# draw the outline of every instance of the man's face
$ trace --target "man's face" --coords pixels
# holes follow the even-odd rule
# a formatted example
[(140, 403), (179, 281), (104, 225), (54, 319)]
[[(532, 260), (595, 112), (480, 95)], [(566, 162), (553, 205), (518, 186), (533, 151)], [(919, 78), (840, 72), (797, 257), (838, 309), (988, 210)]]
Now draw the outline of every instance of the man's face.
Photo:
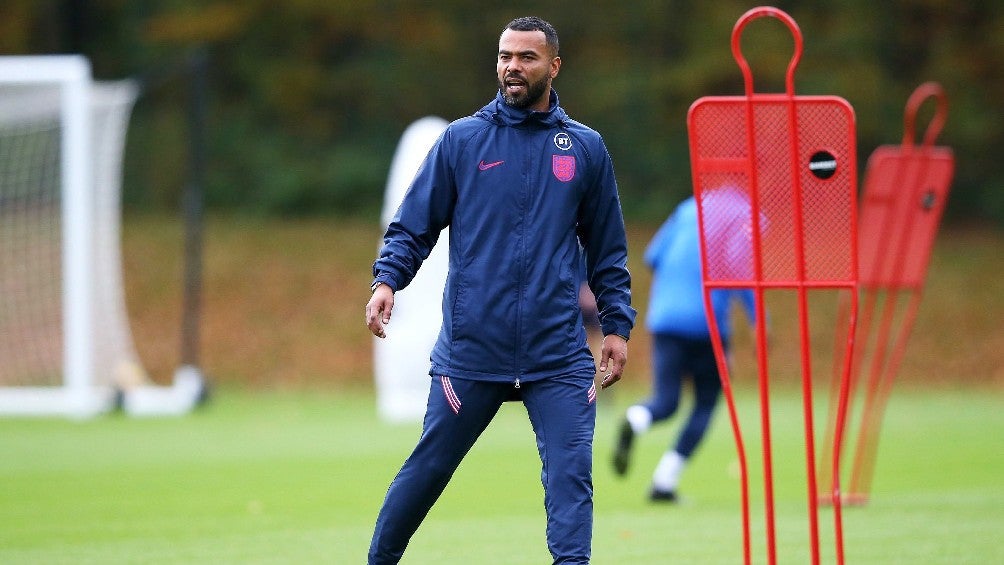
[(500, 38), (497, 65), (497, 76), (500, 90), (507, 104), (518, 108), (544, 111), (548, 110), (551, 81), (558, 73), (561, 61), (547, 46), (543, 31), (518, 31), (505, 29)]

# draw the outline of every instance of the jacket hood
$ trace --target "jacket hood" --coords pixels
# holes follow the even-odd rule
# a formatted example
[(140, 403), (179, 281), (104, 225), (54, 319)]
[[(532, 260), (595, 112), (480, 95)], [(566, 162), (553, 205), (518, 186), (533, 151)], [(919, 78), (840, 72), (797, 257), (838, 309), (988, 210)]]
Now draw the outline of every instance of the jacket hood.
[(558, 125), (565, 125), (569, 119), (564, 110), (560, 107), (557, 93), (552, 87), (549, 96), (549, 106), (547, 111), (534, 111), (514, 107), (506, 103), (502, 95), (501, 91), (497, 92), (495, 99), (487, 104), (476, 113), (477, 116), (501, 125), (516, 126), (535, 122), (550, 127)]

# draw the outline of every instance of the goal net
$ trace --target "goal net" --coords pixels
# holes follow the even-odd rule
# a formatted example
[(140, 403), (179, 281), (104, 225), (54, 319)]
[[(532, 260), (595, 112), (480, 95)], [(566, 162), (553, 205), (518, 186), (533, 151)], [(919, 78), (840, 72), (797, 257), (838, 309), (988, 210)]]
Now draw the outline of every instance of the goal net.
[(192, 409), (201, 391), (201, 376), (187, 372), (169, 388), (152, 385), (136, 355), (125, 305), (120, 238), (122, 157), (130, 115), (140, 89), (134, 81), (93, 82), (87, 58), (79, 56), (0, 57), (0, 415), (62, 415), (85, 417), (112, 409), (119, 401), (130, 414), (180, 414)]

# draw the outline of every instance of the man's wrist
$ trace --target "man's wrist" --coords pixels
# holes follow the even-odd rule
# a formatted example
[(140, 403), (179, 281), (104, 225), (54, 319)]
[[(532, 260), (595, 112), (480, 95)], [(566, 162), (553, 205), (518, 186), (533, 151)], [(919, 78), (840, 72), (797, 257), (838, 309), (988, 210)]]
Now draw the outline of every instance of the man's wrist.
[(386, 285), (387, 283), (383, 281), (379, 280), (372, 282), (370, 289), (371, 293), (375, 292), (377, 288), (381, 285)]

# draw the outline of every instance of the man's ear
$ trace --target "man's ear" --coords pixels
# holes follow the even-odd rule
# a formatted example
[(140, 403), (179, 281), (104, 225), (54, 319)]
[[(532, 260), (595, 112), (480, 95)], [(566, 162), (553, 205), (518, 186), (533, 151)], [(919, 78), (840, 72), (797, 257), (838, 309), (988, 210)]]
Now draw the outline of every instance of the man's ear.
[(558, 74), (560, 69), (561, 63), (561, 57), (553, 57), (551, 64), (550, 76), (553, 80)]

